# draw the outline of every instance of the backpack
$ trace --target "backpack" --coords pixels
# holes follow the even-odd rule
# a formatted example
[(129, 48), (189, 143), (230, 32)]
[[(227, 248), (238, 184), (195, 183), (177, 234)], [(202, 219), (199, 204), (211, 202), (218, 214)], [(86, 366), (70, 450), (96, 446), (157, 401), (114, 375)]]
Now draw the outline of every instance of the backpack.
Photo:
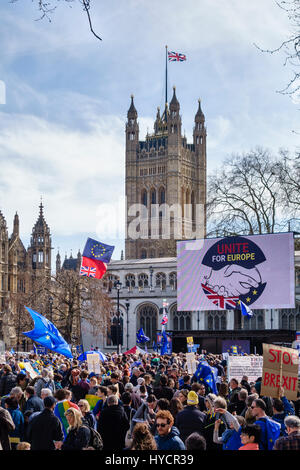
[[(265, 423), (265, 436), (263, 436), (262, 434), (262, 444), (264, 448), (264, 450), (272, 450), (275, 442), (278, 439), (280, 435), (281, 428), (280, 424), (273, 420), (269, 418), (260, 418), (259, 421), (261, 421)], [(265, 440), (263, 440), (264, 438), (265, 437)]]
[(102, 450), (103, 448), (103, 443), (101, 435), (93, 428), (89, 426), (86, 426), (89, 428), (90, 432), (90, 434), (89, 447), (93, 447), (96, 450)]

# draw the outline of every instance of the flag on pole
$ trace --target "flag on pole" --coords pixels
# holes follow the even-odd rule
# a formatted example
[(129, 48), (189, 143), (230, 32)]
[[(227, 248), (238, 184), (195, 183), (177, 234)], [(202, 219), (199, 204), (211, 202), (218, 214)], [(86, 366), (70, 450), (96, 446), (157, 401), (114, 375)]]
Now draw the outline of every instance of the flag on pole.
[(114, 246), (107, 245), (103, 243), (90, 238), (88, 238), (83, 252), (80, 271), (80, 276), (92, 277), (97, 279), (101, 279), (107, 270), (107, 264), (110, 262), (112, 254), (114, 250)]
[(145, 335), (143, 329), (144, 328), (140, 328), (137, 333), (136, 335), (137, 337), (137, 343), (142, 343), (142, 344), (147, 342), (150, 341), (150, 338)]
[(241, 310), (242, 315), (247, 317), (250, 318), (253, 316), (253, 311), (246, 305), (241, 301), (239, 303)]
[(162, 319), (161, 324), (162, 325), (164, 325), (168, 323), (168, 315), (165, 313)]
[(172, 51), (168, 51), (168, 60), (171, 61), (186, 61), (186, 55), (181, 53), (179, 53)]

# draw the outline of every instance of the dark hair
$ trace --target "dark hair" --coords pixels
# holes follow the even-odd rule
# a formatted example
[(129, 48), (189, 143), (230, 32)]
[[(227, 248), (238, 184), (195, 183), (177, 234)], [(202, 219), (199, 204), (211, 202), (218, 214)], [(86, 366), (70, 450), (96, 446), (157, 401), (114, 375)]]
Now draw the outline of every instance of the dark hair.
[(9, 397), (8, 396), (5, 400), (5, 404), (9, 406), (8, 407), (14, 410), (18, 408), (18, 402), (15, 398)]
[(131, 398), (131, 394), (128, 392), (124, 392), (121, 397), (121, 399), (124, 405), (128, 405), (130, 404), (132, 400)]
[(160, 384), (163, 386), (167, 385), (168, 381), (168, 377), (166, 375), (162, 375), (160, 378)]
[(64, 389), (58, 389), (55, 394), (55, 398), (59, 401), (64, 400), (66, 397), (66, 390)]
[(119, 376), (116, 372), (112, 372), (110, 376), (111, 379), (115, 379), (119, 380)]
[(189, 375), (185, 375), (183, 378), (183, 382), (186, 383), (190, 380), (190, 376)]
[(249, 437), (254, 436), (255, 438), (254, 443), (259, 443), (261, 434), (261, 428), (259, 425), (255, 424), (249, 424), (244, 426), (243, 426), (241, 430), (241, 434), (245, 434), (249, 436)]
[(147, 403), (151, 403), (156, 402), (157, 399), (156, 398), (154, 394), (150, 394), (149, 396), (148, 394), (147, 400), (146, 398)]
[(80, 374), (81, 379), (83, 379), (83, 380), (87, 378), (89, 375), (88, 371), (86, 370), (82, 370), (82, 372)]
[(273, 398), (273, 406), (276, 411), (280, 413), (284, 411), (284, 406), (281, 400), (277, 398)]
[(106, 397), (108, 393), (108, 390), (106, 386), (100, 386), (99, 389), (101, 392), (101, 393), (105, 394)]
[(166, 398), (162, 398), (158, 400), (157, 405), (158, 406), (160, 410), (168, 410), (169, 408), (170, 402)]
[(255, 402), (256, 406), (257, 407), (261, 409), (265, 412), (266, 410), (266, 405), (265, 401), (259, 398), (257, 399), (256, 399), (252, 402)]
[(170, 401), (169, 409), (175, 420), (176, 416), (184, 407), (179, 398), (173, 397)]
[(206, 450), (206, 441), (204, 437), (197, 432), (193, 432), (195, 433), (190, 434), (188, 438), (186, 439), (185, 444), (186, 450)]
[(27, 393), (32, 396), (36, 393), (35, 392), (34, 387), (30, 386), (27, 386), (25, 390), (26, 392)]
[(118, 392), (118, 388), (117, 385), (112, 385), (114, 384), (110, 385), (107, 387), (110, 391), (111, 390), (112, 393), (115, 394)]

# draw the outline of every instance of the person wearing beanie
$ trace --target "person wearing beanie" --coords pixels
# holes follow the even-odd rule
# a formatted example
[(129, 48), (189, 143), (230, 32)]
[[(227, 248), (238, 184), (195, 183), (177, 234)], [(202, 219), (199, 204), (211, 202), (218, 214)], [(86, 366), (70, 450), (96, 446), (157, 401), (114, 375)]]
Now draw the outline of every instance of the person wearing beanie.
[(64, 437), (62, 426), (60, 421), (54, 414), (54, 410), (56, 403), (56, 399), (52, 396), (48, 396), (44, 398), (44, 410), (35, 417), (29, 422), (27, 433), (27, 438), (31, 445), (31, 450), (52, 450), (59, 449), (63, 443)]
[(180, 433), (180, 437), (184, 442), (192, 433), (197, 432), (203, 436), (204, 428), (205, 414), (197, 408), (199, 402), (197, 393), (193, 391), (190, 391), (187, 396), (187, 406), (181, 411), (176, 415), (175, 425), (178, 429)]

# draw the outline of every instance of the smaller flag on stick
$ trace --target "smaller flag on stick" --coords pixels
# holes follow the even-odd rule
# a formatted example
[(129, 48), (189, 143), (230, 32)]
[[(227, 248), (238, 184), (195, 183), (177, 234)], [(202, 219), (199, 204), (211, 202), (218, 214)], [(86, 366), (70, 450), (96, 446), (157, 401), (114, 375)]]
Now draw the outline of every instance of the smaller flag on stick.
[(241, 301), (239, 302), (240, 306), (242, 315), (247, 317), (250, 318), (253, 316), (253, 311), (246, 305)]

